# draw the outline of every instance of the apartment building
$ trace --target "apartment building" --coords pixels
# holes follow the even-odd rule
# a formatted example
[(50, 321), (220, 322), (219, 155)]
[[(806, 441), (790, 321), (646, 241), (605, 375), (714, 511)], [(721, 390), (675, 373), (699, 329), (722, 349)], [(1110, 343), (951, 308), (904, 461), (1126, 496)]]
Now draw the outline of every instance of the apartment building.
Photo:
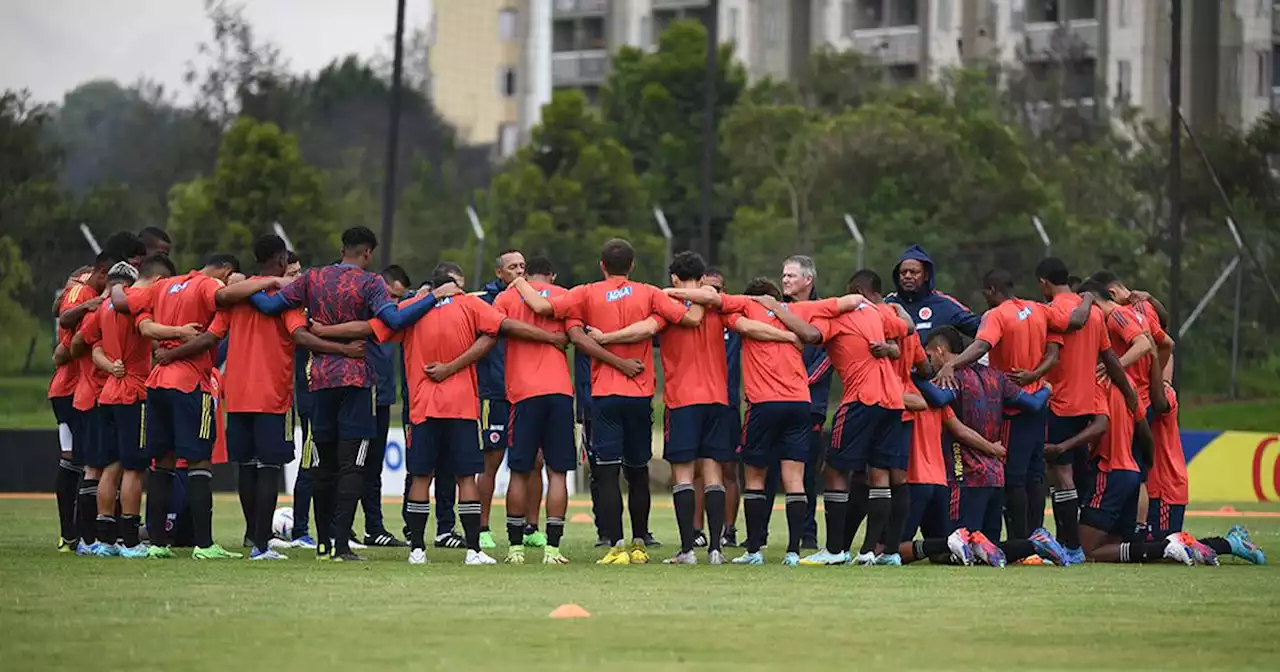
[[(953, 66), (992, 60), (1023, 67), (1029, 77), (1048, 79), (1067, 67), (1065, 97), (1092, 106), (1095, 97), (1122, 98), (1154, 117), (1167, 117), (1171, 19), (1168, 0), (719, 0), (714, 18), (709, 0), (435, 0), (435, 41), (432, 51), (433, 95), (442, 114), (458, 127), (465, 142), (498, 145), (500, 156), (508, 155), (527, 135), (553, 88), (578, 88), (594, 100), (608, 73), (610, 54), (623, 45), (652, 49), (667, 26), (680, 19), (716, 20), (721, 41), (735, 43), (735, 54), (752, 78), (794, 78), (802, 72), (812, 51), (822, 46), (860, 51), (884, 65), (890, 78), (901, 81), (934, 78)], [(1280, 102), (1280, 80), (1272, 65), (1280, 55), (1280, 15), (1273, 0), (1183, 0), (1183, 111), (1194, 125), (1226, 124), (1243, 128)]]

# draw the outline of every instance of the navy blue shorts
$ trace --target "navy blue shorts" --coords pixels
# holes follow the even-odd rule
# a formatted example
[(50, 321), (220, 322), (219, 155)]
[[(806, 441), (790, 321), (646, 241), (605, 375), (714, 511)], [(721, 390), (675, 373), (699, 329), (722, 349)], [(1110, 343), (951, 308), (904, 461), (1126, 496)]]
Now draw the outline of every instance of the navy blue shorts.
[[(1046, 442), (1056, 444), (1062, 443), (1082, 432), (1093, 419), (1092, 415), (1062, 417), (1050, 413), (1047, 424)], [(1083, 460), (1087, 453), (1087, 446), (1080, 446), (1073, 450), (1063, 452), (1050, 459), (1054, 465), (1063, 466), (1072, 465)]]
[(508, 442), (507, 464), (512, 472), (524, 474), (534, 471), (537, 454), (541, 449), (546, 466), (553, 472), (565, 473), (576, 469), (577, 459), (574, 431), (573, 404), (571, 396), (563, 394), (550, 394), (528, 398), (514, 404), (509, 427), (506, 431)]
[(1153, 539), (1158, 539), (1166, 537), (1170, 534), (1182, 531), (1184, 523), (1186, 505), (1174, 505), (1166, 504), (1158, 499), (1150, 499), (1147, 520), (1147, 524)]
[(1140, 485), (1140, 474), (1136, 471), (1122, 470), (1100, 471), (1095, 463), (1090, 465), (1093, 476), (1091, 494), (1085, 499), (1080, 514), (1080, 523), (1109, 534), (1126, 538), (1131, 537), (1136, 523), (1137, 511), (1137, 502)]
[(726, 419), (725, 422), (727, 430), (730, 448), (730, 453), (723, 462), (736, 462), (745, 438), (743, 428), (741, 409), (738, 407), (726, 407), (725, 412)]
[(107, 450), (115, 450), (114, 458), (126, 470), (139, 471), (148, 469), (150, 464), (144, 439), (144, 421), (145, 405), (142, 401), (133, 404), (121, 405), (104, 405), (100, 407), (101, 418), (102, 438)]
[(170, 454), (190, 462), (209, 461), (212, 457), (213, 446), (216, 436), (216, 401), (212, 395), (197, 388), (190, 392), (162, 388), (148, 390), (145, 411), (145, 437), (148, 456), (152, 458), (161, 458)]
[(508, 427), (512, 419), (512, 405), (505, 400), (481, 400), (481, 411), (479, 423), (482, 433), (483, 442), (482, 447), (484, 451), (499, 451), (504, 450), (510, 445), (507, 437)]
[(999, 487), (968, 487), (960, 486), (959, 491), (959, 504), (958, 517), (955, 521), (955, 527), (962, 527), (972, 532), (980, 531), (993, 542), (999, 542), (1002, 523), (1003, 501), (1003, 489)]
[(82, 454), (85, 466), (97, 469), (102, 469), (116, 462), (116, 449), (114, 443), (114, 434), (109, 431), (109, 417), (102, 407), (96, 406), (90, 410), (82, 412), (81, 430), (80, 434), (84, 436)]
[(767, 468), (778, 464), (779, 459), (805, 463), (809, 452), (810, 434), (812, 430), (809, 402), (775, 401), (747, 405), (743, 443), (740, 455), (743, 463), (752, 467)]
[[(1149, 470), (1141, 451), (1138, 424), (1135, 419), (1134, 431), (1131, 443), (1131, 455), (1138, 468), (1140, 476), (1140, 483), (1147, 483)], [(1148, 422), (1148, 428), (1150, 428), (1149, 420)]]
[(1030, 483), (1043, 483), (1045, 475), (1044, 450), (1048, 420), (1048, 413), (1043, 411), (1039, 413), (1023, 413), (1018, 415), (1005, 417), (1005, 444), (1007, 455), (1004, 471), (1006, 486), (1023, 487)]
[(594, 417), (591, 432), (591, 443), (597, 463), (602, 466), (617, 464), (633, 467), (645, 467), (652, 457), (652, 401), (650, 397), (603, 396), (593, 398)]
[[(309, 469), (318, 465), (319, 461), (319, 456), (315, 446), (310, 416), (306, 414), (299, 414), (298, 419), (300, 423), (302, 443), (300, 454), (299, 469)], [(406, 437), (407, 439), (409, 425), (405, 424)]]
[(484, 471), (484, 458), (479, 443), (478, 424), (476, 420), (427, 418), (424, 422), (411, 426), (407, 442), (409, 447), (406, 459), (406, 469), (412, 476), (424, 476), (438, 471), (451, 473), (455, 477), (473, 476)]
[(904, 471), (908, 468), (914, 421), (904, 417), (893, 431), (889, 439), (889, 446), (893, 453), (893, 458), (889, 468)]
[(951, 531), (950, 501), (951, 491), (948, 486), (932, 484), (913, 484), (909, 485), (910, 501), (910, 508), (902, 542), (908, 542), (915, 538), (917, 531), (921, 532), (923, 538), (933, 539), (946, 537)]
[(377, 427), (373, 394), (370, 388), (347, 386), (312, 391), (311, 423), (314, 440), (321, 443), (353, 439), (370, 440), (376, 436)]
[(76, 418), (73, 403), (73, 396), (65, 396), (61, 397), (54, 397), (49, 399), (57, 425), (66, 424), (70, 426)]
[(726, 421), (727, 406), (716, 404), (700, 404), (665, 410), (664, 416), (664, 457), (670, 464), (683, 464), (692, 462), (696, 459), (709, 459), (721, 462), (731, 459), (733, 452), (730, 430)]
[(259, 463), (269, 465), (284, 465), (294, 460), (294, 425), (292, 410), (285, 413), (227, 413), (226, 424), (228, 459), (237, 464)]
[[(909, 455), (910, 437), (909, 427), (904, 436), (905, 441), (894, 441), (902, 430), (902, 411), (878, 406), (869, 406), (854, 402), (840, 406), (833, 423), (832, 443), (826, 458), (827, 464), (838, 470), (858, 472), (863, 471), (869, 467), (881, 469), (906, 469), (905, 457)], [(900, 460), (899, 452), (904, 449), (898, 443), (906, 448)]]

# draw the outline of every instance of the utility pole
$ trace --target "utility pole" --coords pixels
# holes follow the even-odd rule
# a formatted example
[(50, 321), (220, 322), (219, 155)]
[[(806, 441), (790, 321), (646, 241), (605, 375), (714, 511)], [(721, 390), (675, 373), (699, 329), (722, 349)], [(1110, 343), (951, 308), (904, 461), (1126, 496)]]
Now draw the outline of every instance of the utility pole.
[(387, 135), (386, 168), (385, 172), (380, 243), (381, 253), (381, 264), (384, 268), (390, 264), (396, 199), (396, 177), (403, 66), (403, 47), (406, 0), (397, 0), (397, 19), (394, 40), (394, 54), (389, 111), (389, 123)]
[(703, 156), (700, 197), (701, 251), (707, 263), (711, 263), (713, 250), (711, 229), (713, 190), (713, 178), (714, 160), (717, 142), (715, 113), (717, 70), (719, 0), (710, 0), (706, 10), (707, 48), (705, 82), (705, 96), (703, 138)]
[[(1170, 71), (1170, 154), (1168, 191), (1170, 238), (1170, 292), (1168, 303), (1171, 332), (1177, 333), (1181, 323), (1180, 298), (1182, 281), (1182, 252), (1183, 244), (1181, 191), (1181, 149), (1182, 119), (1180, 110), (1182, 81), (1183, 0), (1170, 0), (1172, 33)], [(1174, 362), (1174, 377), (1176, 381), (1182, 358), (1178, 356)]]

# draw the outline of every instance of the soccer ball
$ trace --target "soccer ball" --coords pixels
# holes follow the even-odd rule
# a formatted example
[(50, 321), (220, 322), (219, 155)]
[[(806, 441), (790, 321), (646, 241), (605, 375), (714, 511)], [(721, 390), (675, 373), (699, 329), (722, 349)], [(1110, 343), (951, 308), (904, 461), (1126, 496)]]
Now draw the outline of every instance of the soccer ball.
[(272, 530), (275, 536), (281, 539), (289, 540), (293, 528), (294, 518), (294, 510), (290, 507), (280, 507), (274, 512), (272, 522)]

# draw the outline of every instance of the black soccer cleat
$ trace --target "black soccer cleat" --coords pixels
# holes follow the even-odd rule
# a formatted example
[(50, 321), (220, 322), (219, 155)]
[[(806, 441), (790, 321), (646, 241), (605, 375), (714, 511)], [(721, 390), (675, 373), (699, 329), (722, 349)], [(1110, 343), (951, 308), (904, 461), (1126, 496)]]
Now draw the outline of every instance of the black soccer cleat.
[(721, 539), (721, 546), (728, 548), (738, 547), (737, 532), (735, 527), (730, 526), (725, 529)]
[(433, 544), (436, 548), (457, 549), (466, 548), (466, 540), (451, 530), (450, 532), (436, 536)]
[(652, 532), (647, 532), (644, 538), (644, 542), (646, 547), (654, 547), (652, 548), (662, 547), (663, 544), (659, 541), (653, 536)]
[(802, 550), (817, 550), (819, 547), (816, 537), (803, 536), (800, 546)]
[(704, 531), (700, 530), (694, 530), (693, 546), (696, 548), (702, 548), (707, 547), (709, 543), (708, 538)]
[(361, 562), (365, 561), (365, 558), (353, 552), (349, 551), (346, 553), (336, 554), (331, 558), (331, 562)]
[(386, 547), (406, 547), (407, 543), (393, 536), (387, 531), (384, 530), (376, 534), (367, 534), (362, 542), (367, 546)]

